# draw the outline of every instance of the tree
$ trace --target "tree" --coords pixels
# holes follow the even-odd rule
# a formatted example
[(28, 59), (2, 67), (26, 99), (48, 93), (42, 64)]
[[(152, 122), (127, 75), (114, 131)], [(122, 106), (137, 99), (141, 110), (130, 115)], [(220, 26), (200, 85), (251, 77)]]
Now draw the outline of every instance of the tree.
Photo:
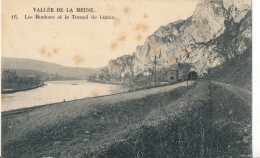
[(100, 74), (98, 78), (101, 80), (104, 80), (105, 76), (102, 74)]

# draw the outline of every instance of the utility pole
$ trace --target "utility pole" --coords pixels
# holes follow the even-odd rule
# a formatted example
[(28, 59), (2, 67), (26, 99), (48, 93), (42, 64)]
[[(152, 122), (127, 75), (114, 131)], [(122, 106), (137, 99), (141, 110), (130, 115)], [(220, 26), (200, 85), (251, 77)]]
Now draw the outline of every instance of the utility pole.
[(191, 83), (193, 83), (193, 77), (191, 72)]
[(129, 77), (129, 91), (131, 91), (131, 85), (130, 74)]
[(124, 81), (125, 79), (127, 83), (127, 79), (128, 77), (129, 87), (129, 93), (131, 90), (131, 82), (130, 75), (127, 73), (124, 78)]
[(155, 54), (154, 63), (155, 75), (155, 88), (156, 86), (156, 56)]
[(154, 59), (152, 73), (150, 79), (150, 88), (151, 86), (153, 76), (153, 72), (154, 70), (155, 77), (154, 84), (156, 88), (156, 55)]
[(150, 89), (151, 87), (152, 77), (153, 73), (151, 69), (149, 69), (150, 79)]

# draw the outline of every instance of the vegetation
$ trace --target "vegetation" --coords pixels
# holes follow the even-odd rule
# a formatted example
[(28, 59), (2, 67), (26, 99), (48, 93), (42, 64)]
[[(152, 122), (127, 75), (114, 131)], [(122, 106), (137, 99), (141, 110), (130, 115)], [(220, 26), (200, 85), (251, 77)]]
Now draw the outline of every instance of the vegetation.
[[(182, 87), (170, 92), (153, 95), (138, 99), (134, 99), (113, 103), (97, 101), (93, 102), (92, 106), (84, 106), (86, 111), (83, 113), (71, 118), (72, 114), (65, 120), (60, 120), (56, 123), (48, 126), (43, 125), (38, 128), (26, 127), (26, 123), (21, 122), (21, 118), (29, 116), (34, 112), (12, 114), (2, 117), (3, 123), (2, 125), (3, 139), (2, 153), (3, 157), (43, 157), (47, 156), (56, 157), (132, 157), (229, 157), (238, 157), (243, 156), (248, 157), (251, 153), (251, 108), (243, 100), (236, 96), (231, 92), (226, 90), (207, 81), (200, 81), (199, 83), (188, 87)], [(29, 131), (25, 136), (13, 138), (12, 141), (7, 141), (6, 137), (12, 129), (19, 127), (25, 126)], [(49, 111), (47, 106), (44, 111), (47, 112), (49, 117), (56, 117), (57, 112)], [(70, 103), (79, 104), (84, 104), (84, 102), (78, 101)], [(67, 108), (72, 106), (65, 106), (66, 102), (62, 107)], [(34, 122), (37, 123), (37, 118), (33, 118)]]
[(209, 74), (204, 77), (208, 79), (213, 79), (217, 81), (227, 83), (241, 87), (250, 90), (252, 89), (252, 50), (250, 46), (243, 54), (232, 59), (226, 60), (228, 61), (219, 66), (209, 69)]

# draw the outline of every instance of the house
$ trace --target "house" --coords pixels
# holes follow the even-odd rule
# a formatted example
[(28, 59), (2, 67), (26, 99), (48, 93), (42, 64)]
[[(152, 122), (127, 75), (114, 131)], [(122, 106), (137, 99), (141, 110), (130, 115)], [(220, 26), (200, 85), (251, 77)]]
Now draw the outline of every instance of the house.
[(145, 76), (149, 76), (150, 74), (150, 70), (147, 68), (145, 68), (143, 74)]
[(168, 84), (171, 84), (178, 83), (178, 70), (174, 69), (168, 69), (167, 77), (168, 81)]
[(20, 83), (33, 84), (39, 84), (41, 81), (41, 79), (39, 75), (29, 75), (25, 76), (19, 77)]
[(12, 71), (9, 69), (5, 70), (2, 72), (2, 74), (1, 78), (2, 82), (6, 82), (10, 83), (15, 82), (18, 78), (17, 73), (16, 75), (16, 71)]

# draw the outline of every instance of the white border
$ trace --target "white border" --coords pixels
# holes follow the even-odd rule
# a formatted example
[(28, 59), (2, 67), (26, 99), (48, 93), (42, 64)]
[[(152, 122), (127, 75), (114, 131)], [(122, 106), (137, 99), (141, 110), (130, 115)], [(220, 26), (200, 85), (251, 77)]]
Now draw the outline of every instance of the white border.
[(260, 102), (259, 98), (260, 90), (260, 81), (259, 83), (260, 77), (260, 56), (259, 52), (260, 44), (260, 24), (259, 20), (260, 16), (260, 11), (259, 7), (260, 5), (260, 1), (258, 0), (253, 0), (252, 8), (253, 12), (253, 30), (252, 28), (253, 41), (252, 45), (253, 49), (253, 54), (252, 59), (253, 69), (253, 81), (253, 106), (252, 110), (253, 120), (253, 127), (252, 125), (253, 131), (253, 135), (252, 133), (253, 141), (253, 158), (260, 157), (260, 106), (259, 108)]
[[(253, 69), (253, 76), (252, 80), (253, 84), (253, 106), (252, 111), (253, 119), (252, 124), (253, 122), (253, 135), (252, 133), (253, 141), (253, 157), (255, 158), (260, 157), (260, 105), (260, 101), (259, 97), (257, 97), (260, 93), (260, 51), (260, 24), (259, 20), (260, 16), (260, 0), (252, 0), (253, 20), (253, 31), (252, 29), (253, 41), (252, 45), (253, 47), (253, 54), (252, 59)], [(0, 41), (1, 45), (0, 54), (1, 56), (2, 46), (2, 30), (1, 28), (0, 37)], [(0, 4), (1, 20), (2, 18), (2, 0)], [(1, 156), (1, 141), (0, 142), (0, 158)], [(1, 123), (0, 125), (0, 134), (1, 132)], [(2, 27), (2, 19), (0, 22)], [(1, 57), (0, 59), (0, 64), (1, 62)], [(0, 85), (0, 90), (1, 88), (1, 83)], [(0, 112), (1, 110), (1, 105), (0, 107)], [(1, 122), (1, 118), (0, 116), (0, 120)], [(1, 140), (1, 136), (0, 139)]]

